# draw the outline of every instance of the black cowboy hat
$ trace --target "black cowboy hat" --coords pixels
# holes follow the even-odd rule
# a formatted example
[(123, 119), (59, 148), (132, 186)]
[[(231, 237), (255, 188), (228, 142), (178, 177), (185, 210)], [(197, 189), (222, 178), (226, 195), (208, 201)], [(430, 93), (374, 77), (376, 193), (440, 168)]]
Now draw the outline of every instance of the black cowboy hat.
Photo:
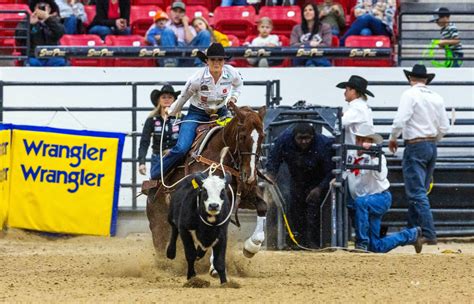
[(430, 22), (434, 22), (438, 21), (439, 18), (446, 17), (450, 17), (450, 12), (448, 8), (442, 7), (440, 7), (436, 9), (434, 13), (435, 13), (430, 20)]
[(434, 79), (435, 75), (434, 73), (427, 73), (427, 70), (425, 66), (421, 64), (415, 64), (412, 69), (412, 71), (404, 70), (403, 70), (408, 80), (410, 81), (410, 76), (416, 77), (418, 78), (427, 79), (426, 84), (428, 84)]
[(55, 12), (59, 14), (59, 8), (57, 4), (56, 4), (54, 0), (30, 0), (29, 3), (29, 7), (32, 13), (35, 9), (35, 6), (40, 3), (44, 3), (48, 4), (51, 8), (51, 13), (55, 13)]
[(356, 75), (352, 75), (347, 82), (342, 82), (336, 85), (336, 87), (344, 89), (344, 88), (349, 87), (354, 89), (369, 96), (374, 97), (373, 93), (368, 90), (367, 89), (368, 81), (362, 77)]
[(212, 43), (206, 51), (206, 53), (202, 52), (203, 51), (198, 51), (196, 55), (201, 61), (206, 62), (208, 58), (221, 58), (228, 59), (231, 57), (226, 55), (224, 47), (219, 43)]
[(156, 89), (151, 92), (150, 97), (152, 104), (156, 107), (158, 103), (158, 100), (162, 94), (168, 93), (173, 95), (176, 100), (179, 95), (180, 95), (181, 91), (175, 91), (172, 85), (168, 84), (167, 84), (162, 87), (161, 91)]

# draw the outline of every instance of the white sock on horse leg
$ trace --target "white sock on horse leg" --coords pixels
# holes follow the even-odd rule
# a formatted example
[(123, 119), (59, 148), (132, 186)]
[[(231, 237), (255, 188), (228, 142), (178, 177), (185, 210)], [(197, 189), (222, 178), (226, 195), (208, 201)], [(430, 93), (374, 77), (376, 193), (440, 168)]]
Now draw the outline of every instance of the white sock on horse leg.
[(266, 222), (266, 218), (264, 215), (263, 217), (257, 216), (257, 224), (254, 232), (251, 238), (253, 242), (258, 242), (262, 243), (264, 241), (265, 237), (265, 233), (264, 231)]

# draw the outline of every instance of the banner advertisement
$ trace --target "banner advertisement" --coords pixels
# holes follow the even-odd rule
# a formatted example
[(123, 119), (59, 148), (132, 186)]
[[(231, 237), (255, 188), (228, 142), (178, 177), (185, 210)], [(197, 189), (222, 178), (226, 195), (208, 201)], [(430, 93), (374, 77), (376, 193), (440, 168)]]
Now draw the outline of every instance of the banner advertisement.
[(0, 124), (0, 231), (4, 226), (7, 219), (9, 199), (10, 179), (10, 162), (11, 152), (10, 154), (11, 143), (10, 139), (11, 135), (10, 125), (4, 124)]
[(115, 234), (117, 216), (123, 146), (125, 134), (119, 133), (88, 131), (81, 131), (43, 127), (13, 125), (11, 133), (11, 176), (10, 206), (7, 226), (41, 231), (59, 233), (99, 235), (106, 236)]

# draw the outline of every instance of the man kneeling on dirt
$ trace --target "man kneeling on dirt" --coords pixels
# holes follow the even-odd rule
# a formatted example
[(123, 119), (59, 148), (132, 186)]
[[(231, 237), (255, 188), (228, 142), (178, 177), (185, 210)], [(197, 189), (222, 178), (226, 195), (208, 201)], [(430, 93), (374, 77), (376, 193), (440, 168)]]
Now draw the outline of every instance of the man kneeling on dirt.
[[(390, 184), (387, 178), (388, 171), (385, 157), (382, 154), (381, 159), (382, 163), (380, 172), (374, 170), (354, 169), (348, 176), (349, 190), (354, 201), (353, 206), (355, 213), (355, 230), (356, 238), (355, 245), (356, 249), (380, 253), (385, 253), (399, 246), (410, 244), (414, 245), (417, 253), (421, 252), (422, 248), (422, 237), (421, 228), (417, 227), (401, 231), (382, 238), (380, 236), (380, 228), (383, 215), (387, 212), (391, 205), (392, 197), (388, 189)], [(373, 126), (367, 124), (363, 124), (353, 133), (356, 137), (356, 145), (368, 149), (375, 144), (382, 144), (383, 138), (374, 132)], [(379, 158), (368, 154), (361, 150), (357, 150), (357, 157), (349, 156), (348, 163), (364, 165), (379, 165)]]
[(317, 134), (311, 124), (307, 123), (298, 123), (293, 128), (289, 128), (280, 135), (275, 142), (274, 146), (269, 153), (266, 167), (268, 176), (271, 180), (275, 180), (281, 164), (285, 162), (288, 167), (291, 179), (290, 194), (291, 198), (288, 211), (290, 226), (298, 241), (307, 246), (314, 248), (319, 247), (319, 237), (317, 233), (319, 227), (317, 217), (319, 210), (321, 199), (327, 192), (332, 175), (333, 163), (330, 159), (333, 155), (332, 145), (334, 140), (321, 134)]

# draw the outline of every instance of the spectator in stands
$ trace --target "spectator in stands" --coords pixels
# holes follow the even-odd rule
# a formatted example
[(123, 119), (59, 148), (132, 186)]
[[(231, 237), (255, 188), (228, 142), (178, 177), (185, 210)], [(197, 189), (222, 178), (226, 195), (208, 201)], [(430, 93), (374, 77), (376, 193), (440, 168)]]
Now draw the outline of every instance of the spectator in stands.
[(158, 10), (153, 18), (154, 22), (153, 26), (149, 28), (145, 36), (148, 43), (153, 46), (158, 46), (160, 43), (161, 39), (161, 35), (164, 30), (169, 19), (168, 15), (160, 9), (161, 10)]
[(326, 23), (330, 25), (332, 30), (332, 34), (339, 37), (341, 30), (345, 28), (345, 16), (344, 9), (340, 3), (336, 3), (332, 0), (324, 0), (323, 4), (318, 5), (319, 12), (319, 17), (320, 21)]
[(344, 47), (346, 38), (353, 35), (362, 35), (366, 36), (375, 35), (381, 35), (391, 37), (393, 33), (393, 26), (396, 9), (396, 4), (395, 0), (359, 0), (354, 9), (354, 13), (357, 18), (343, 36), (340, 41), (340, 45)]
[(55, 1), (59, 8), (61, 19), (65, 29), (65, 34), (76, 34), (84, 32), (83, 24), (87, 22), (87, 16), (85, 11), (84, 6), (80, 1), (76, 0), (55, 0)]
[(374, 97), (373, 93), (367, 89), (368, 81), (362, 77), (357, 75), (352, 75), (347, 82), (342, 82), (336, 85), (336, 88), (345, 89), (344, 95), (345, 99), (348, 103), (348, 109), (344, 112), (341, 123), (345, 130), (345, 143), (350, 144), (355, 144), (355, 136), (353, 135), (355, 131), (360, 125), (365, 124), (373, 125), (372, 111), (371, 110), (367, 103), (368, 96)]
[[(211, 43), (211, 33), (205, 29), (197, 34), (194, 28), (189, 24), (189, 19), (185, 14), (186, 5), (179, 0), (175, 0), (171, 5), (170, 20), (167, 25), (161, 36), (161, 46), (166, 47), (195, 46), (193, 47), (208, 47)], [(160, 60), (160, 65), (167, 67), (174, 67), (178, 66), (178, 60), (169, 57), (168, 59)], [(179, 63), (180, 66), (201, 66), (202, 62), (198, 59), (194, 60), (181, 60)]]
[(450, 16), (449, 9), (443, 7), (439, 7), (435, 12), (435, 14), (430, 21), (432, 22), (436, 22), (439, 27), (441, 28), (440, 33), (442, 38), (439, 42), (439, 47), (442, 48), (448, 47), (452, 54), (452, 67), (461, 67), (462, 63), (463, 54), (461, 40), (456, 25), (450, 21)]
[(389, 144), (390, 151), (394, 153), (398, 150), (397, 138), (402, 134), (405, 144), (402, 165), (406, 196), (409, 202), (408, 213), (408, 227), (421, 226), (426, 244), (437, 244), (437, 239), (427, 192), (433, 175), (437, 156), (437, 148), (436, 143), (449, 131), (449, 122), (443, 98), (431, 90), (427, 86), (436, 75), (427, 72), (426, 67), (420, 64), (415, 64), (411, 71), (404, 70), (405, 75), (409, 81), (411, 87), (402, 94), (397, 113), (393, 121)]
[(223, 47), (228, 47), (230, 46), (230, 42), (228, 36), (214, 29), (209, 25), (207, 20), (203, 17), (195, 17), (192, 21), (191, 23), (197, 34), (198, 34), (202, 31), (206, 30), (210, 32), (211, 34), (211, 42), (221, 43)]
[(89, 34), (99, 35), (103, 41), (107, 35), (130, 35), (131, 32), (129, 24), (130, 20), (130, 0), (96, 0), (96, 15), (89, 27)]
[[(156, 168), (159, 167), (161, 152), (165, 155), (176, 145), (180, 128), (180, 124), (175, 124), (181, 120), (174, 117), (167, 117), (166, 112), (171, 104), (175, 101), (181, 92), (179, 91), (175, 92), (174, 87), (168, 84), (163, 86), (161, 90), (152, 90), (150, 97), (151, 101), (155, 108), (152, 111), (145, 122), (140, 142), (138, 157), (139, 163), (139, 173), (146, 176), (146, 164), (145, 166), (147, 151), (150, 144), (150, 139), (153, 138), (152, 148), (153, 152), (151, 162), (151, 174), (160, 175), (156, 172)], [(162, 147), (160, 145), (162, 136), (164, 135)]]
[[(32, 0), (29, 5), (32, 12), (30, 16), (30, 45), (27, 63), (30, 66), (63, 66), (67, 65), (67, 61), (61, 57), (55, 57), (47, 59), (41, 59), (34, 57), (35, 48), (39, 45), (59, 45), (59, 40), (64, 34), (64, 26), (61, 24), (59, 16), (59, 8), (53, 0)], [(26, 46), (27, 24), (22, 22), (18, 25), (15, 33), (17, 46)], [(26, 55), (27, 51), (22, 48), (22, 54)]]
[[(266, 47), (277, 47), (281, 45), (278, 35), (272, 35), (271, 32), (273, 28), (273, 23), (271, 19), (267, 17), (262, 17), (258, 23), (258, 29), (259, 35), (250, 42), (249, 46), (261, 47), (265, 46)], [(249, 58), (248, 61), (252, 66), (267, 67), (277, 65), (281, 63), (281, 60), (269, 60), (265, 58)]]
[[(316, 5), (317, 4), (309, 3), (303, 7), (302, 16), (302, 23), (294, 26), (292, 30), (290, 43), (292, 46), (311, 47), (327, 47), (331, 46), (332, 37), (330, 25), (320, 22), (319, 17), (319, 11)], [(311, 58), (309, 59), (296, 59), (292, 61), (295, 66), (323, 66), (327, 67), (332, 65), (327, 58)]]
[[(392, 197), (389, 191), (390, 184), (387, 178), (388, 173), (385, 155), (381, 154), (381, 171), (361, 169), (353, 169), (348, 176), (350, 194), (354, 200), (355, 220), (355, 248), (357, 249), (379, 253), (385, 253), (399, 246), (403, 246), (409, 244), (415, 245), (416, 252), (420, 253), (422, 249), (422, 232), (420, 227), (415, 227), (398, 232), (382, 238), (380, 236), (380, 230), (382, 217), (387, 212), (391, 205)], [(370, 150), (371, 146), (382, 144), (383, 139), (380, 135), (375, 134), (373, 126), (366, 124), (361, 124), (353, 134), (356, 138), (356, 145)], [(368, 165), (374, 166), (379, 165), (379, 159), (377, 155), (364, 153), (364, 150), (358, 150), (356, 157), (349, 155), (347, 163), (351, 164)]]
[[(221, 2), (221, 6), (225, 7), (232, 6), (244, 6), (248, 5), (247, 0), (222, 0)], [(259, 0), (257, 3), (260, 2)]]
[[(291, 127), (286, 130), (278, 137), (269, 153), (266, 166), (267, 172), (267, 176), (270, 180), (275, 182), (282, 163), (286, 163), (291, 178), (290, 191), (291, 200), (289, 203), (288, 214), (291, 227), (299, 242), (312, 248), (319, 247), (318, 235), (317, 231), (319, 230), (318, 217), (321, 200), (328, 190), (330, 181), (332, 176), (333, 163), (331, 159), (333, 155), (332, 145), (334, 140), (316, 132), (310, 123), (298, 123), (292, 129)], [(288, 184), (288, 178), (285, 177), (284, 183)]]

